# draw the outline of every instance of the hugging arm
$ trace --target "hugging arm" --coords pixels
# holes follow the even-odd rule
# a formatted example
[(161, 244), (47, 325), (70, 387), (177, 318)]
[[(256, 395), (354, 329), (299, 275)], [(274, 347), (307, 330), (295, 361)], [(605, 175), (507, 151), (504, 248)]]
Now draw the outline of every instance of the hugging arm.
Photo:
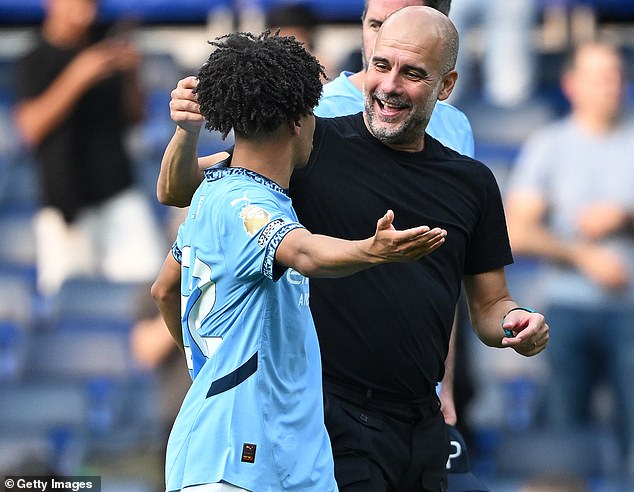
[(162, 158), (159, 176), (157, 182), (157, 197), (160, 203), (180, 207), (188, 206), (195, 191), (203, 178), (202, 170), (215, 164), (228, 157), (227, 153), (223, 152), (198, 158), (198, 147), (200, 131), (204, 122), (194, 91), (197, 83), (196, 77), (190, 76), (179, 81), (176, 88), (171, 92), (170, 111), (170, 116), (177, 126), (175, 132), (167, 146)]

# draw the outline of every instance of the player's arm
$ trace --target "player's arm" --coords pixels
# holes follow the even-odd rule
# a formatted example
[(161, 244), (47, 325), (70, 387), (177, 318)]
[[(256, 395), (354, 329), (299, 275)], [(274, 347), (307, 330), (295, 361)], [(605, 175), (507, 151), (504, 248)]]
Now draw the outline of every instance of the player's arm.
[[(526, 356), (533, 356), (545, 349), (548, 339), (548, 327), (542, 314), (521, 310), (511, 310), (520, 306), (511, 297), (507, 286), (504, 268), (473, 275), (465, 275), (464, 282), (469, 308), (471, 323), (478, 337), (486, 344), (493, 347), (511, 347), (519, 353)], [(508, 330), (513, 333), (513, 337), (505, 337), (504, 329)]]
[(198, 158), (198, 152), (199, 134), (204, 121), (194, 90), (197, 84), (197, 77), (189, 76), (179, 81), (176, 88), (171, 92), (170, 109), (170, 117), (177, 124), (175, 132), (167, 146), (162, 158), (159, 176), (157, 182), (157, 198), (161, 204), (183, 207), (188, 206), (195, 191), (203, 178), (202, 170), (228, 157), (228, 154), (223, 152), (209, 156)]
[(313, 234), (302, 228), (295, 229), (287, 234), (277, 248), (275, 258), (278, 263), (286, 267), (290, 267), (307, 277), (336, 277), (349, 275), (380, 263), (414, 261), (432, 252), (444, 243), (447, 232), (439, 228), (431, 229), (426, 225), (397, 232), (392, 225), (394, 215), (391, 210), (378, 220), (375, 235), (365, 240), (351, 241)]
[(180, 294), (181, 274), (181, 265), (176, 261), (171, 252), (167, 256), (159, 273), (151, 288), (151, 294), (170, 333), (181, 350), (183, 350), (183, 342), (181, 320), (181, 298)]

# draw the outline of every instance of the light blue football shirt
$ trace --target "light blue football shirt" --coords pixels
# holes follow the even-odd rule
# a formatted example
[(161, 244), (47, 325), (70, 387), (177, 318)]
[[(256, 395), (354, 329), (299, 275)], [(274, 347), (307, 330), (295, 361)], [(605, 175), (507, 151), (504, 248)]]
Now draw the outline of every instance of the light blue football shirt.
[(223, 481), (253, 491), (298, 490), (320, 492), (336, 491), (333, 459), (329, 440), (324, 424), (320, 353), (316, 333), (308, 305), (308, 279), (293, 270), (281, 270), (274, 262), (276, 248), (289, 231), (301, 227), (285, 190), (263, 176), (241, 168), (214, 167), (206, 170), (206, 178), (195, 193), (186, 221), (180, 228), (172, 253), (182, 266), (182, 286), (183, 341), (193, 383), (184, 400), (169, 437), (166, 462), (166, 487), (169, 492), (188, 486)]
[[(465, 114), (455, 107), (443, 101), (437, 101), (431, 118), (427, 127), (426, 132), (446, 146), (462, 154), (470, 157), (474, 157), (474, 140), (471, 126)], [(348, 79), (352, 72), (343, 71), (337, 78), (324, 85), (322, 95), (318, 105), (313, 112), (319, 117), (335, 117), (359, 113), (364, 110), (364, 94)]]

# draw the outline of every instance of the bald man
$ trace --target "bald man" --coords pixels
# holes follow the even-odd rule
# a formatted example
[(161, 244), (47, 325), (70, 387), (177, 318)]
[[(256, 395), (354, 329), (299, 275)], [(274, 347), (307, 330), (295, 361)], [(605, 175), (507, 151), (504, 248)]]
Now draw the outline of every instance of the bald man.
[[(507, 290), (504, 268), (512, 259), (499, 189), (491, 171), (485, 165), (448, 148), (425, 132), (435, 104), (448, 98), (458, 77), (454, 69), (459, 37), (449, 18), (430, 7), (411, 6), (390, 15), (380, 29), (365, 77), (365, 111), (359, 114), (335, 118), (317, 118), (312, 154), (306, 167), (293, 173), (289, 191), (301, 222), (312, 232), (354, 239), (368, 236), (366, 221), (388, 205), (395, 210), (399, 229), (424, 222), (447, 230), (446, 243), (417, 263), (379, 266), (344, 279), (312, 279), (310, 304), (322, 351), (326, 425), (333, 448), (336, 478), (340, 490), (366, 492), (445, 490), (449, 439), (434, 386), (442, 379), (455, 307), (464, 280), (473, 328), (480, 339), (491, 347), (510, 347), (528, 357), (543, 351), (548, 339), (548, 328), (543, 316), (515, 303)], [(222, 156), (197, 157), (191, 137), (181, 125), (167, 148), (159, 180), (159, 197), (168, 198), (186, 193), (201, 180), (198, 166), (214, 165)], [(188, 104), (180, 109), (186, 112), (196, 108)]]

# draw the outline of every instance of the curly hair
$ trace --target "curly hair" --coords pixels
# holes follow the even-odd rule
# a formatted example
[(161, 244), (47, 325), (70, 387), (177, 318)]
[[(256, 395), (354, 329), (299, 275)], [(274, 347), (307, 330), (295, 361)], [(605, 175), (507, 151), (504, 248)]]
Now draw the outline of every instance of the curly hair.
[(232, 128), (237, 136), (253, 139), (272, 132), (285, 123), (291, 125), (301, 117), (310, 114), (321, 96), (322, 86), (321, 77), (326, 77), (323, 67), (315, 57), (307, 52), (294, 37), (281, 36), (268, 30), (257, 36), (250, 33), (230, 33), (209, 42), (215, 49), (201, 68), (198, 75), (199, 81), (196, 90), (201, 113), (206, 120), (206, 129), (220, 131), (224, 139)]

